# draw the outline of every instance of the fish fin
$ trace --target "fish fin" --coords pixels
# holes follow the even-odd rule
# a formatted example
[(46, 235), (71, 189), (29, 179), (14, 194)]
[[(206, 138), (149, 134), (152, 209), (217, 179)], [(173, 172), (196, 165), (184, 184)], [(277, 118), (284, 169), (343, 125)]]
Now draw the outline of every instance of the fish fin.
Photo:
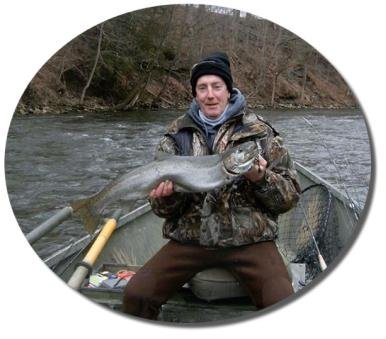
[(86, 198), (75, 201), (70, 204), (75, 214), (79, 215), (87, 231), (91, 234), (95, 231), (101, 220), (100, 216), (97, 212), (95, 208), (93, 202), (94, 200), (92, 196), (91, 198)]

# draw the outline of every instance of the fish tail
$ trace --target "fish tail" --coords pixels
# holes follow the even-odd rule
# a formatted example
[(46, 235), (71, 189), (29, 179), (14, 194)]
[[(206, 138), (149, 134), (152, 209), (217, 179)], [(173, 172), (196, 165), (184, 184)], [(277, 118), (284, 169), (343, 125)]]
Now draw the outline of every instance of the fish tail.
[(84, 226), (91, 235), (95, 230), (100, 222), (101, 218), (95, 206), (94, 197), (82, 199), (72, 202), (70, 205), (75, 213), (80, 217)]

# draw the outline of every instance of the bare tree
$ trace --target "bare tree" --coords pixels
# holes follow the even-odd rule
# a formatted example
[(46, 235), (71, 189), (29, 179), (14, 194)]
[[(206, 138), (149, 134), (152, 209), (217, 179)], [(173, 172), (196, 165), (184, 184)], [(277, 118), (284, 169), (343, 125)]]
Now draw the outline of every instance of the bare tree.
[(302, 86), (301, 90), (300, 99), (301, 104), (304, 104), (304, 96), (305, 90), (307, 79), (307, 64), (304, 64), (303, 71), (304, 69), (303, 76)]
[(160, 53), (168, 36), (170, 30), (174, 13), (174, 9), (172, 7), (170, 11), (169, 17), (167, 17), (165, 25), (166, 25), (165, 30), (155, 50), (156, 51), (151, 61), (147, 66), (145, 71), (139, 82), (129, 94), (125, 100), (121, 103), (115, 106), (116, 109), (123, 109), (127, 110), (135, 106), (137, 102), (141, 97), (146, 88), (150, 82), (153, 74), (154, 69), (159, 66)]
[[(73, 105), (73, 96), (79, 97), (80, 105), (86, 105), (86, 96), (94, 95), (115, 109), (124, 109), (158, 104), (161, 99), (173, 107), (181, 97), (181, 103), (186, 104), (190, 93), (188, 79), (191, 65), (215, 50), (227, 52), (231, 59), (236, 84), (250, 100), (252, 104), (269, 104), (273, 105), (282, 100), (287, 102), (296, 100), (298, 104), (312, 105), (311, 100), (351, 102), (348, 87), (327, 60), (298, 37), (271, 22), (249, 14), (243, 15), (237, 10), (226, 9), (214, 6), (196, 5), (176, 5), (149, 8), (145, 10), (128, 13), (108, 21), (82, 34), (67, 45), (47, 64), (42, 69), (29, 85), (30, 89), (23, 98), (25, 104), (60, 103)], [(169, 90), (171, 86), (178, 89), (178, 95), (172, 96)], [(49, 87), (50, 93), (48, 97), (44, 86)]]
[(97, 66), (101, 52), (101, 46), (103, 35), (103, 27), (104, 23), (103, 23), (99, 25), (99, 34), (98, 41), (97, 50), (93, 66), (89, 76), (86, 84), (82, 91), (81, 97), (80, 100), (80, 105), (83, 105), (86, 92), (89, 87), (91, 83)]

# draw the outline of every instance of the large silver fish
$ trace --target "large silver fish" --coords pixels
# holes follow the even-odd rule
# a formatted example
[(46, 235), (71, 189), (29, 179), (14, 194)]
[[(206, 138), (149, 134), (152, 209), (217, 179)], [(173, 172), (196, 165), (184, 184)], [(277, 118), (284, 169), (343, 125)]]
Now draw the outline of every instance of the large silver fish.
[(252, 166), (255, 159), (259, 156), (260, 150), (259, 144), (249, 141), (224, 152), (225, 153), (206, 156), (189, 156), (163, 155), (159, 156), (156, 160), (146, 165), (137, 168), (119, 177), (108, 185), (98, 193), (90, 197), (73, 202), (71, 206), (75, 212), (80, 216), (86, 229), (91, 233), (95, 230), (100, 221), (100, 216), (103, 209), (113, 202), (123, 198), (130, 200), (134, 200), (146, 197), (150, 192), (154, 188), (163, 181), (168, 180), (174, 182), (174, 190), (178, 192), (207, 192), (220, 187), (230, 182), (239, 176), (247, 172)]

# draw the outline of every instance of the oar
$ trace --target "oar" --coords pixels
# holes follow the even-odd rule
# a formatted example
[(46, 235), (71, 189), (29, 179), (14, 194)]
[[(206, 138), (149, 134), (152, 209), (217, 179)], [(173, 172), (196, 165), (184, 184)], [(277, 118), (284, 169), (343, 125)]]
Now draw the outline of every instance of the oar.
[(72, 216), (73, 210), (70, 206), (68, 206), (62, 209), (50, 218), (41, 224), (25, 236), (30, 244), (32, 244), (38, 240), (54, 228), (65, 220)]
[(108, 219), (101, 231), (95, 240), (93, 244), (84, 258), (78, 265), (76, 269), (71, 277), (68, 282), (68, 285), (74, 289), (78, 290), (81, 286), (86, 276), (90, 273), (95, 262), (101, 252), (117, 226), (117, 223), (121, 213), (121, 210), (116, 210), (113, 215), (112, 218)]

